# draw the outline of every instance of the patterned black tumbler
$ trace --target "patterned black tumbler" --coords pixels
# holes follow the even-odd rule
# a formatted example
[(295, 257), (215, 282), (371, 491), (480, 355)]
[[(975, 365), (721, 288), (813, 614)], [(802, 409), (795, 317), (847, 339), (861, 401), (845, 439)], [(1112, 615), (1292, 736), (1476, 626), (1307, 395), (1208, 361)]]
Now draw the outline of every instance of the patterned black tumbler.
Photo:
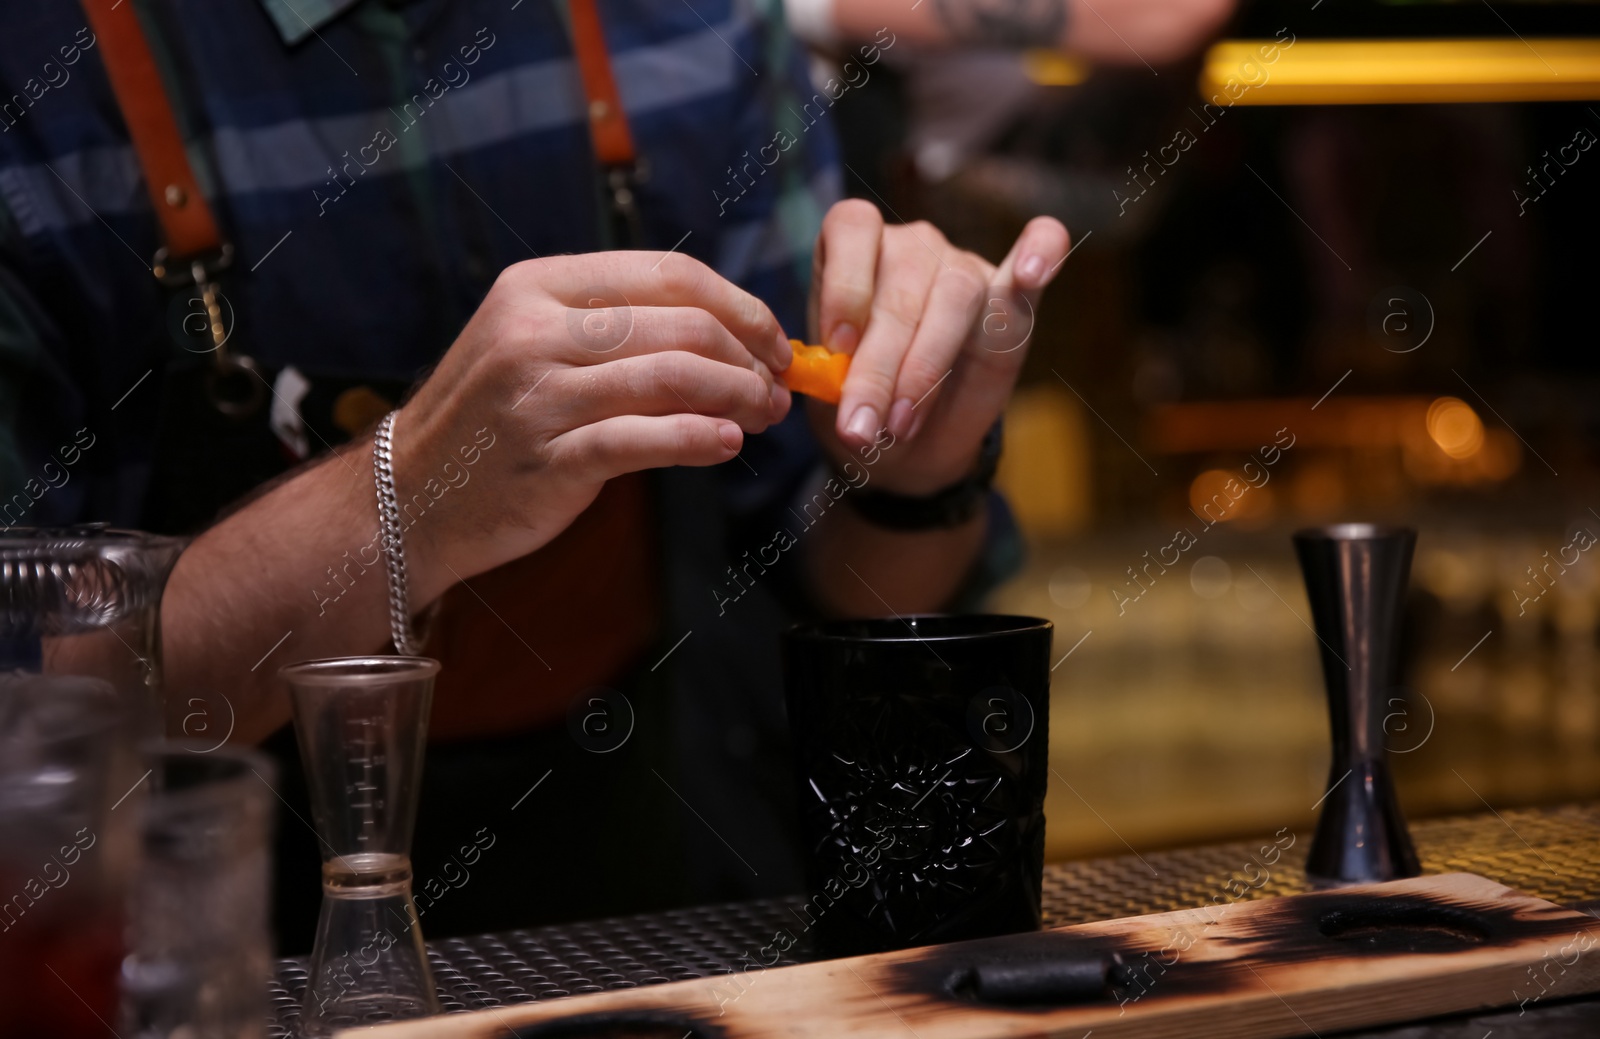
[(798, 626), (784, 634), (784, 665), (810, 895), (801, 917), (819, 955), (841, 956), (1037, 929), (1040, 925), (1044, 832), (1043, 804), (1047, 782), (1050, 621), (1024, 617), (975, 615), (844, 621)]

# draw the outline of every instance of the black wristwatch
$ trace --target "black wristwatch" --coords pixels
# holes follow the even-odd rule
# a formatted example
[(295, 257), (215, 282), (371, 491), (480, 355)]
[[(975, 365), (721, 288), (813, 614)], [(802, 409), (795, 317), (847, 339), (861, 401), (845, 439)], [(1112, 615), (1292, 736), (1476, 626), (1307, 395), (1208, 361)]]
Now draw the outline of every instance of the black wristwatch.
[(984, 437), (977, 462), (972, 473), (953, 484), (927, 495), (911, 496), (870, 489), (870, 485), (845, 497), (857, 514), (874, 525), (897, 531), (917, 531), (955, 528), (968, 522), (984, 508), (998, 467), (1003, 441), (1002, 421), (998, 419)]

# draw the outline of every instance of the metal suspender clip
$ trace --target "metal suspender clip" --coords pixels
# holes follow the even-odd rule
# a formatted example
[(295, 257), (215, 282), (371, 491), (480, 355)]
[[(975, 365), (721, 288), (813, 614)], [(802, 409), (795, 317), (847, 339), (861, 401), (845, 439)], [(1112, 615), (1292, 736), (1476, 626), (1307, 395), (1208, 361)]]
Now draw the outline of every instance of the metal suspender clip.
[(648, 180), (648, 165), (642, 157), (631, 163), (609, 166), (606, 170), (606, 182), (610, 192), (613, 223), (617, 230), (618, 242), (629, 248), (642, 248), (644, 241), (643, 228), (637, 200), (637, 187)]
[(153, 257), (152, 271), (163, 286), (179, 290), (192, 287), (200, 294), (187, 300), (191, 307), (199, 307), (185, 316), (203, 317), (211, 345), (201, 352), (212, 352), (214, 363), (206, 378), (206, 393), (211, 404), (226, 416), (242, 419), (255, 414), (264, 403), (268, 386), (253, 359), (243, 354), (235, 354), (228, 349), (227, 341), (231, 334), (231, 312), (225, 320), (224, 308), (232, 309), (217, 283), (217, 276), (231, 265), (233, 256), (232, 244), (223, 242), (217, 250), (173, 262), (166, 246), (159, 248)]

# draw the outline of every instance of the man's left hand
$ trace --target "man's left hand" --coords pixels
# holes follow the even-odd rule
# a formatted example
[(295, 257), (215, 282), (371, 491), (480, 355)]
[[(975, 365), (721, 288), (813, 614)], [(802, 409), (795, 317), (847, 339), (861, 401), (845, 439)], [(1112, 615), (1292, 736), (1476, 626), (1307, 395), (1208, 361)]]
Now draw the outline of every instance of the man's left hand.
[(861, 199), (837, 203), (825, 218), (815, 254), (811, 308), (813, 331), (830, 349), (854, 355), (837, 409), (807, 400), (813, 427), (830, 456), (842, 465), (887, 428), (895, 443), (873, 467), (872, 482), (882, 490), (911, 495), (931, 494), (962, 479), (974, 469), (984, 435), (1004, 409), (1025, 358), (1039, 295), (1056, 273), (1070, 246), (1067, 231), (1057, 220), (1040, 216), (1029, 222), (998, 269), (975, 254), (954, 247), (927, 222), (886, 226), (876, 208)]

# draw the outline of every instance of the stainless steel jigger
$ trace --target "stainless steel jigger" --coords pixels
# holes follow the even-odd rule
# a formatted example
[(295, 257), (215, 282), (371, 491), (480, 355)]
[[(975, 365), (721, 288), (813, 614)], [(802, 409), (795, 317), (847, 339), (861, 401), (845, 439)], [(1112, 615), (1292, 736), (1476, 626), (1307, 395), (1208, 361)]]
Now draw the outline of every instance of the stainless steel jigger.
[(1395, 684), (1401, 613), (1416, 536), (1414, 529), (1360, 524), (1342, 524), (1297, 532), (1293, 539), (1306, 584), (1320, 649), (1329, 705), (1333, 752), (1326, 796), (1305, 868), (1312, 880), (1335, 883), (1375, 882), (1419, 875), (1419, 863), (1395, 793), (1382, 728), (1389, 696)]

